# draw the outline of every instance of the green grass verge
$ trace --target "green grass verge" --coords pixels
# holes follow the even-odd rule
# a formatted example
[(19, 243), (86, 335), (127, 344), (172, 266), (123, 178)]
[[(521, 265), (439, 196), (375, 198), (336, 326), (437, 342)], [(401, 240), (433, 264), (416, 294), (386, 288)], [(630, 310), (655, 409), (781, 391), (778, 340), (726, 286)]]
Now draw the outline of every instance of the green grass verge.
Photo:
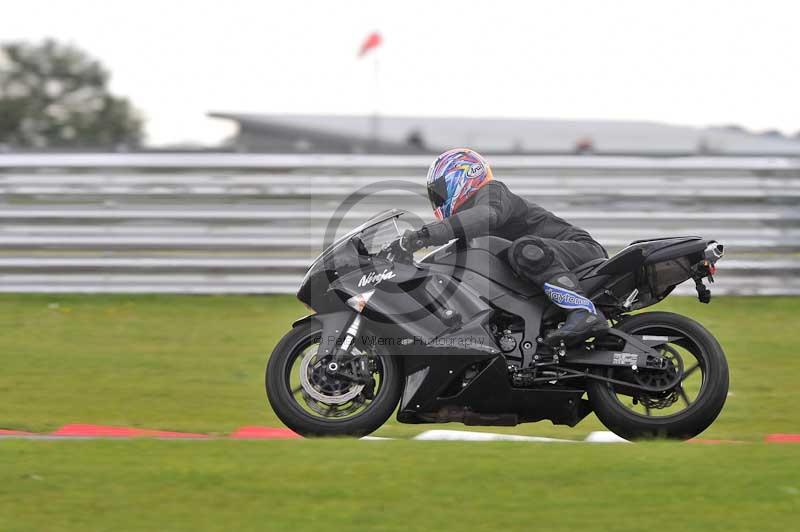
[(241, 442), (231, 441), (136, 441), (2, 442), (0, 453), (0, 528), (3, 532), (112, 530), (133, 531), (256, 531), (273, 530), (468, 531), (519, 530), (568, 531), (576, 530), (783, 531), (795, 529), (800, 491), (797, 469), (800, 447), (758, 444), (719, 446), (666, 443), (627, 445), (560, 445), (501, 442), (480, 444), (460, 442), (363, 442), (336, 441)]
[[(0, 295), (0, 351), (4, 363), (0, 374), (0, 427), (44, 432), (70, 422), (129, 425), (152, 428), (224, 433), (243, 425), (281, 425), (266, 402), (263, 387), (263, 373), (267, 355), (294, 320), (306, 311), (293, 297), (91, 296)], [(731, 395), (720, 418), (703, 437), (756, 440), (771, 432), (800, 432), (800, 412), (792, 406), (800, 403), (800, 389), (796, 384), (800, 361), (792, 334), (799, 324), (800, 298), (716, 298), (711, 305), (701, 305), (693, 298), (671, 298), (654, 308), (679, 312), (696, 318), (716, 335), (726, 351), (731, 367)], [(552, 426), (548, 421), (505, 430), (516, 433), (579, 437), (602, 426), (592, 415), (574, 429)], [(377, 434), (387, 436), (406, 436), (428, 427), (401, 425), (392, 420)]]

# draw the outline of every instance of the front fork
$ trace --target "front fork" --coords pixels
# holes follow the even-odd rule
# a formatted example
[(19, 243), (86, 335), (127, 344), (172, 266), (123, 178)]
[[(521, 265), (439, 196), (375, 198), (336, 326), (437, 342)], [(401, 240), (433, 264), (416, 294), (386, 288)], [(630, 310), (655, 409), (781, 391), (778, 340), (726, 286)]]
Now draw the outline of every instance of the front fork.
[(361, 325), (361, 315), (357, 313), (343, 334), (343, 339), (337, 338), (335, 345), (337, 346), (331, 361), (328, 366), (329, 372), (337, 372), (340, 364), (351, 357), (350, 352), (353, 347)]
[[(352, 382), (358, 384), (368, 385), (373, 382), (371, 363), (367, 356), (354, 356), (352, 352), (362, 325), (362, 317), (359, 313), (355, 315), (341, 334), (328, 336), (328, 342), (333, 345), (324, 351), (332, 351), (331, 355), (322, 354), (330, 357), (327, 363), (326, 370), (331, 377)], [(334, 329), (335, 334), (341, 330)]]

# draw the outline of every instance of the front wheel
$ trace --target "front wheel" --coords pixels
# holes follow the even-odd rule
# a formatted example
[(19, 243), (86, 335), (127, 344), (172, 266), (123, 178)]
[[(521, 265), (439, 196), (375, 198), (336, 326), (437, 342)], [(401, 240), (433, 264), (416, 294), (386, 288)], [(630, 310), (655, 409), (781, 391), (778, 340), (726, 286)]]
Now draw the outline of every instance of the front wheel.
[(396, 358), (385, 352), (378, 352), (377, 348), (362, 346), (353, 347), (353, 355), (368, 368), (373, 380), (367, 384), (361, 384), (339, 378), (327, 370), (331, 356), (324, 357), (317, 354), (322, 328), (318, 322), (312, 320), (296, 327), (280, 341), (269, 358), (265, 379), (265, 385), (268, 399), (277, 416), (291, 429), (304, 436), (363, 436), (376, 430), (391, 416), (399, 400), (401, 389), (401, 376)]
[(676, 385), (667, 391), (656, 394), (641, 392), (599, 380), (590, 380), (587, 385), (589, 399), (600, 421), (617, 435), (629, 440), (660, 438), (688, 439), (699, 434), (709, 427), (721, 412), (727, 396), (729, 381), (728, 367), (723, 350), (712, 334), (698, 323), (684, 316), (665, 312), (652, 312), (635, 315), (619, 324), (616, 329), (632, 335), (667, 336), (671, 341), (655, 348), (671, 363), (670, 371), (639, 370), (632, 373), (629, 367), (610, 368), (604, 376), (653, 386), (666, 385), (672, 381)]

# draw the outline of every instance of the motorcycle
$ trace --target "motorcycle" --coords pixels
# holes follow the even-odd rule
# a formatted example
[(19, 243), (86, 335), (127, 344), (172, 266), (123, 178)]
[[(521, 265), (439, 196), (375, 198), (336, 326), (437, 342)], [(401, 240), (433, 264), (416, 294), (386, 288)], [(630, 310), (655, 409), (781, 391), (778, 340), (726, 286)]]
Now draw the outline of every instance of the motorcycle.
[(491, 236), (451, 242), (418, 258), (398, 246), (408, 213), (395, 209), (379, 214), (330, 245), (311, 265), (296, 295), (314, 313), (297, 321), (274, 349), (268, 361), (265, 382), (269, 402), (281, 421), (303, 436), (364, 436), (376, 430), (396, 411), (399, 423), (461, 422), (466, 425), (512, 426), (549, 419), (553, 424), (574, 426), (592, 411), (610, 431), (628, 440), (656, 438), (689, 439), (708, 428), (723, 408), (728, 393), (728, 367), (722, 347), (702, 325), (682, 315), (665, 312), (632, 313), (665, 299), (679, 283), (693, 279), (701, 302), (708, 303), (711, 295), (703, 280), (711, 281), (724, 250), (720, 243), (694, 236), (637, 240), (609, 259), (596, 259), (574, 269), (584, 291), (612, 322), (608, 332), (573, 346), (547, 346), (541, 339), (564, 321), (564, 310), (550, 303), (541, 290), (516, 275), (505, 260), (510, 241)]

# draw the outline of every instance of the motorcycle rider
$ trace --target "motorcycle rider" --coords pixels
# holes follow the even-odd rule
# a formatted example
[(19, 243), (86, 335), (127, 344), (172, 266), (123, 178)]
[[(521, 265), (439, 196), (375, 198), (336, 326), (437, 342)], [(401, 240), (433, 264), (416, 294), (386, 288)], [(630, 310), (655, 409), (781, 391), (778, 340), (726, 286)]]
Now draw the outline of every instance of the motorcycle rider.
[(433, 161), (427, 175), (428, 194), (437, 221), (427, 224), (417, 231), (407, 230), (400, 239), (400, 245), (407, 253), (433, 245), (442, 245), (455, 238), (467, 240), (484, 235), (494, 235), (513, 241), (507, 252), (508, 261), (517, 274), (540, 287), (553, 303), (567, 310), (567, 317), (563, 326), (547, 335), (543, 341), (550, 346), (573, 345), (607, 330), (609, 326), (604, 315), (581, 290), (577, 277), (569, 270), (591, 260), (608, 257), (606, 250), (586, 231), (571, 224), (543, 208), (512, 193), (504, 183), (494, 180), (491, 168), (481, 155), (469, 148), (456, 148), (444, 152)]

